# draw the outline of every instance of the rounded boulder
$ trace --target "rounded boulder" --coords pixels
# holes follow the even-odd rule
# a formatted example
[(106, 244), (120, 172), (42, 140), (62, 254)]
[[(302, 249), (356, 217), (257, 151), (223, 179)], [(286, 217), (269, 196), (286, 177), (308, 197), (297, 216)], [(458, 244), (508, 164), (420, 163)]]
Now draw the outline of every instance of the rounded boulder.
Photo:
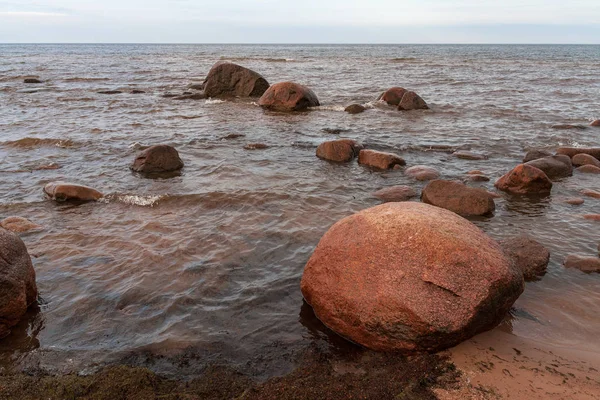
[(545, 274), (550, 258), (550, 251), (540, 243), (527, 236), (523, 235), (502, 240), (499, 243), (504, 250), (507, 256), (514, 261), (516, 267), (522, 271), (525, 281), (535, 281)]
[(495, 203), (493, 199), (486, 190), (478, 188), (469, 187), (459, 182), (444, 180), (432, 180), (423, 190), (421, 196), (421, 200), (425, 203), (429, 204), (449, 210), (463, 216), (479, 216), (492, 215), (495, 210)]
[(393, 87), (382, 93), (378, 100), (386, 103), (389, 105), (398, 106), (403, 97), (407, 90), (401, 87)]
[(319, 101), (315, 93), (310, 89), (302, 85), (292, 82), (281, 82), (270, 86), (258, 101), (259, 106), (269, 110), (280, 111), (303, 111), (310, 107), (315, 107), (320, 105)]
[(266, 79), (256, 72), (236, 64), (228, 62), (218, 62), (212, 67), (207, 76), (202, 87), (206, 97), (261, 97), (270, 86)]
[(155, 145), (146, 149), (137, 155), (130, 168), (134, 171), (142, 173), (162, 173), (180, 170), (184, 165), (177, 151), (174, 147), (166, 145)]
[(48, 183), (43, 189), (46, 195), (48, 195), (52, 200), (61, 201), (96, 201), (103, 197), (102, 193), (92, 188), (87, 186), (58, 181)]
[(547, 175), (541, 170), (529, 164), (520, 164), (512, 170), (498, 179), (494, 186), (500, 190), (516, 194), (546, 194), (550, 193), (553, 185)]
[(523, 276), (506, 257), (498, 244), (470, 222), (447, 210), (420, 203), (406, 202), (402, 203), (388, 203), (362, 211), (339, 221), (323, 236), (305, 268), (301, 283), (301, 291), (306, 301), (312, 306), (317, 317), (327, 326), (342, 336), (373, 350), (409, 352), (418, 351), (438, 351), (455, 345), (500, 323), (523, 289)]
[(321, 143), (316, 150), (316, 156), (322, 159), (337, 162), (346, 162), (351, 160), (358, 155), (359, 151), (364, 147), (352, 139), (340, 139), (340, 140), (328, 141)]

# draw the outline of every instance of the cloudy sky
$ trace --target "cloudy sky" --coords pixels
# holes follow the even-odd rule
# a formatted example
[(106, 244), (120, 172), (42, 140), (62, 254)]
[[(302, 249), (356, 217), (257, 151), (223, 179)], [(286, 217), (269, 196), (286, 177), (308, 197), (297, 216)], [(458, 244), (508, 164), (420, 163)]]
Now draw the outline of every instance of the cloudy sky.
[(0, 43), (34, 42), (177, 43), (600, 43), (600, 0), (453, 0), (307, 0), (299, 1), (277, 0), (228, 0), (224, 1), (186, 0), (0, 0)]

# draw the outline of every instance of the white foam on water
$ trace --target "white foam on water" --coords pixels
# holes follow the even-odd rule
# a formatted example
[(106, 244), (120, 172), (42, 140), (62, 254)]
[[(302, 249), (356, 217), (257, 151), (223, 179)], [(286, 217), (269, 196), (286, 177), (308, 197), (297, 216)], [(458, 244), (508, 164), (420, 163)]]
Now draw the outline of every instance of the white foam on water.
[(205, 101), (205, 104), (220, 104), (225, 102), (225, 100), (216, 99), (212, 99), (210, 98)]
[(344, 106), (318, 106), (316, 107), (310, 107), (309, 109), (313, 110), (330, 111), (342, 112), (346, 109), (345, 108)]
[(107, 204), (116, 202), (128, 205), (137, 206), (148, 207), (152, 207), (156, 205), (159, 201), (168, 196), (164, 195), (152, 195), (148, 196), (130, 195), (110, 195), (97, 200), (100, 202)]

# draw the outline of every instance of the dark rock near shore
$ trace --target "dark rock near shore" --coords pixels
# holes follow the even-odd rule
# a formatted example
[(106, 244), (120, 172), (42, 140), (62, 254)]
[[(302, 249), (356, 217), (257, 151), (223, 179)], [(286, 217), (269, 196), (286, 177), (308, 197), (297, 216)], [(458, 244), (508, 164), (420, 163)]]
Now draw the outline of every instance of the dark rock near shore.
[(102, 193), (92, 188), (82, 185), (73, 184), (65, 182), (57, 181), (46, 184), (43, 190), (52, 200), (61, 201), (96, 201), (103, 197)]
[(389, 89), (383, 93), (379, 96), (378, 100), (386, 103), (393, 106), (398, 106), (403, 97), (407, 92), (407, 90), (401, 87), (394, 87)]
[(422, 190), (421, 199), (423, 203), (429, 204), (449, 210), (463, 216), (480, 216), (491, 215), (495, 210), (495, 204), (493, 199), (486, 190), (482, 189), (469, 187), (459, 182), (444, 180), (433, 180)]
[(24, 81), (25, 84), (39, 84), (43, 83), (42, 81), (36, 78), (25, 78)]
[(565, 130), (575, 129), (582, 130), (588, 128), (584, 125), (570, 124), (557, 124), (559, 125), (554, 125), (550, 128), (556, 129)]
[(96, 93), (101, 94), (110, 95), (115, 94), (119, 94), (123, 93), (122, 91), (118, 90), (108, 90), (104, 91), (99, 91)]
[(402, 185), (397, 185), (399, 186), (394, 186), (383, 188), (373, 193), (373, 196), (385, 202), (397, 202), (406, 201), (417, 196), (417, 192), (411, 187)]
[(423, 165), (417, 165), (406, 169), (405, 171), (405, 175), (409, 176), (419, 181), (428, 181), (440, 178), (440, 174), (435, 168)]
[(350, 114), (358, 114), (363, 112), (367, 109), (365, 107), (359, 104), (353, 104), (348, 106), (347, 106), (344, 111)]
[(585, 165), (592, 165), (598, 167), (600, 167), (600, 160), (599, 160), (592, 156), (588, 154), (578, 154), (572, 157), (572, 161), (573, 165), (577, 166), (577, 167)]
[(395, 154), (391, 153), (383, 152), (372, 150), (368, 150), (364, 149), (359, 152), (358, 163), (381, 169), (390, 169), (397, 165), (404, 166), (406, 163), (404, 159)]
[(189, 89), (194, 90), (204, 90), (204, 83), (200, 83), (202, 84), (190, 84), (188, 87)]
[(584, 165), (582, 166), (577, 168), (576, 171), (581, 173), (600, 174), (600, 168), (596, 166), (592, 165)]
[(267, 80), (259, 74), (249, 69), (233, 63), (227, 62), (218, 62), (210, 70), (204, 82), (203, 87), (204, 92), (208, 98), (231, 97), (261, 97), (269, 87)]
[(573, 166), (570, 157), (563, 155), (556, 155), (554, 156), (550, 156), (534, 160), (526, 163), (526, 165), (532, 166), (541, 170), (545, 173), (550, 180), (553, 180), (572, 176), (573, 172)]
[(15, 326), (25, 314), (29, 306), (33, 305), (37, 300), (37, 289), (35, 272), (29, 255), (26, 247), (22, 240), (15, 234), (0, 227), (0, 338), (7, 336), (11, 332), (11, 328)]
[(531, 150), (527, 152), (523, 159), (523, 163), (527, 163), (527, 162), (547, 157), (552, 156), (550, 152), (545, 150), (535, 149), (536, 150)]
[(488, 158), (486, 155), (478, 154), (468, 151), (464, 150), (460, 150), (455, 152), (452, 155), (460, 159), (471, 160), (484, 160)]
[(171, 172), (180, 170), (184, 165), (177, 151), (174, 147), (167, 145), (155, 145), (146, 149), (137, 155), (133, 163), (130, 168), (134, 171), (147, 174)]
[(351, 160), (358, 155), (363, 146), (354, 140), (346, 139), (337, 140), (324, 142), (319, 145), (316, 151), (316, 156), (322, 159), (337, 162), (346, 162)]
[(290, 112), (291, 111), (303, 111), (310, 107), (315, 107), (320, 105), (319, 101), (316, 95), (311, 89), (293, 82), (282, 82), (271, 85), (258, 101), (259, 106), (269, 110)]
[(409, 352), (422, 351), (438, 351), (455, 345), (500, 323), (523, 289), (523, 276), (506, 257), (499, 245), (470, 222), (447, 210), (416, 202), (394, 202), (367, 209), (339, 221), (323, 236), (305, 268), (301, 283), (302, 294), (322, 322), (340, 335), (372, 350)]
[(600, 272), (600, 258), (596, 257), (582, 257), (574, 255), (570, 255), (565, 258), (564, 265), (567, 268), (573, 268), (581, 270), (583, 272), (589, 273), (596, 272)]
[(187, 94), (174, 97), (172, 98), (175, 100), (199, 100), (206, 99), (207, 97), (205, 93), (206, 92), (198, 92), (200, 93)]
[(572, 158), (573, 157), (579, 154), (587, 154), (592, 156), (596, 158), (596, 159), (600, 159), (600, 148), (586, 148), (566, 147), (561, 147), (557, 149), (556, 153), (566, 155)]
[(247, 136), (244, 134), (231, 133), (221, 138), (221, 140), (229, 140), (236, 139)]
[(398, 106), (398, 110), (410, 110), (429, 109), (427, 103), (418, 95), (414, 92), (408, 90), (403, 96)]
[(495, 187), (503, 191), (518, 194), (550, 194), (552, 187), (552, 182), (543, 171), (533, 166), (526, 164), (521, 164), (497, 180), (495, 184)]
[(132, 94), (142, 94), (147, 93), (143, 90), (135, 89), (130, 92)]
[(41, 226), (34, 223), (25, 218), (16, 216), (12, 216), (6, 218), (0, 222), (0, 227), (12, 232), (17, 233), (22, 233), (42, 228)]
[(540, 243), (527, 236), (519, 236), (499, 241), (500, 246), (504, 249), (505, 254), (514, 261), (516, 267), (523, 272), (525, 281), (533, 281), (537, 280), (546, 273), (547, 266), (549, 262), (550, 256), (549, 250)]

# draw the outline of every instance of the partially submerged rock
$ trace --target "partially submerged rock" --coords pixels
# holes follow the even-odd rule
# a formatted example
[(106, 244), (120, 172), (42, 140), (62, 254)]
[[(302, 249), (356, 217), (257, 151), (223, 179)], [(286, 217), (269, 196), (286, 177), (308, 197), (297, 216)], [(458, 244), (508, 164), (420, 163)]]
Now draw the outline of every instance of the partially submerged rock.
[(111, 95), (116, 94), (120, 94), (124, 93), (120, 90), (102, 90), (104, 91), (99, 91), (96, 93), (100, 94)]
[(600, 167), (600, 160), (588, 154), (583, 153), (579, 153), (572, 157), (572, 164), (577, 167), (585, 165), (592, 165), (598, 167)]
[(418, 95), (414, 92), (408, 90), (403, 96), (398, 106), (398, 110), (410, 110), (429, 109), (429, 107), (425, 101)]
[(323, 236), (305, 268), (301, 283), (302, 294), (322, 322), (340, 335), (372, 350), (409, 352), (418, 351), (438, 351), (455, 345), (479, 333), (495, 327), (503, 318), (523, 290), (523, 276), (506, 257), (499, 245), (470, 222), (447, 210), (416, 202), (385, 203), (340, 220)]
[(293, 82), (282, 82), (271, 85), (258, 101), (259, 106), (270, 110), (290, 112), (291, 111), (303, 111), (310, 107), (315, 107), (320, 105), (319, 101), (316, 95), (311, 89)]
[(177, 151), (174, 147), (167, 145), (155, 145), (146, 149), (137, 155), (133, 163), (130, 167), (133, 171), (150, 174), (155, 173), (161, 173), (177, 171), (181, 169), (184, 165)]
[(564, 265), (567, 268), (575, 268), (587, 273), (600, 272), (600, 258), (596, 257), (582, 257), (575, 255), (570, 255), (565, 258)]
[(575, 171), (582, 173), (600, 174), (600, 168), (596, 166), (592, 165), (584, 165), (575, 169), (577, 170)]
[(58, 181), (49, 183), (44, 187), (44, 191), (52, 200), (61, 201), (96, 201), (103, 197), (102, 193), (92, 188), (87, 186)]
[(596, 158), (596, 159), (600, 159), (600, 148), (587, 148), (565, 147), (561, 147), (557, 149), (556, 153), (566, 155), (572, 158), (578, 154), (587, 154), (592, 156)]
[(572, 176), (573, 170), (571, 159), (565, 155), (555, 155), (534, 160), (526, 163), (528, 165), (538, 168), (544, 172), (550, 180), (553, 180)]
[(407, 92), (407, 90), (401, 87), (392, 87), (380, 95), (378, 100), (386, 103), (393, 106), (398, 106), (403, 97)]
[(422, 190), (421, 199), (423, 203), (429, 204), (449, 210), (463, 216), (480, 216), (491, 215), (495, 210), (495, 204), (493, 199), (486, 190), (482, 189), (469, 187), (459, 182), (444, 180), (433, 180)]
[(488, 158), (486, 155), (474, 153), (469, 151), (464, 150), (460, 150), (455, 152), (452, 155), (460, 159), (471, 160), (485, 160)]
[(316, 150), (316, 156), (322, 159), (337, 162), (346, 162), (351, 160), (358, 155), (359, 151), (364, 147), (354, 140), (346, 139), (339, 139), (341, 140), (328, 141), (321, 143)]
[(600, 119), (599, 120), (595, 120), (589, 124), (591, 125), (589, 126), (596, 127), (600, 127)]
[(516, 194), (547, 194), (551, 192), (552, 187), (552, 183), (546, 174), (541, 170), (533, 166), (526, 164), (520, 164), (496, 181), (495, 186), (500, 190)]
[(383, 188), (373, 193), (373, 196), (385, 202), (396, 202), (407, 201), (417, 196), (417, 192), (412, 188), (408, 186), (402, 185), (394, 186)]
[(499, 241), (500, 246), (504, 249), (505, 254), (514, 262), (516, 267), (522, 271), (525, 281), (533, 281), (538, 280), (541, 276), (545, 275), (550, 256), (549, 250), (540, 243), (527, 236), (523, 235)]
[(397, 165), (402, 166), (406, 164), (405, 160), (395, 154), (391, 153), (377, 151), (364, 149), (359, 151), (358, 163), (381, 169), (390, 169)]
[(42, 81), (36, 78), (25, 78), (24, 81), (25, 84), (38, 84), (42, 83)]
[(343, 110), (346, 112), (350, 114), (358, 114), (363, 112), (367, 109), (365, 107), (359, 104), (353, 104), (348, 106)]
[(416, 165), (408, 168), (404, 171), (406, 175), (411, 177), (419, 181), (428, 181), (440, 178), (440, 174), (435, 168), (423, 165)]
[(35, 272), (31, 260), (24, 243), (17, 235), (4, 229), (0, 228), (0, 338), (7, 336), (10, 332), (12, 327), (16, 325), (25, 314), (28, 307), (37, 302), (37, 290)]
[(566, 204), (575, 205), (581, 205), (585, 203), (584, 199), (580, 198), (569, 198), (564, 201)]
[(527, 163), (527, 162), (550, 156), (552, 156), (552, 154), (548, 151), (540, 149), (535, 149), (527, 152), (523, 159), (523, 163)]
[(582, 194), (586, 196), (598, 199), (600, 199), (600, 192), (595, 190), (589, 189), (585, 189), (581, 191), (581, 195)]
[(41, 226), (34, 223), (25, 218), (17, 216), (12, 216), (6, 218), (0, 222), (0, 227), (12, 232), (17, 233), (22, 233), (42, 228)]
[(218, 62), (212, 67), (207, 76), (202, 87), (206, 96), (211, 98), (230, 97), (261, 97), (270, 86), (266, 79), (256, 72), (236, 64), (228, 62)]
[(244, 149), (249, 150), (261, 150), (269, 148), (270, 147), (266, 144), (262, 143), (249, 143), (244, 146)]

